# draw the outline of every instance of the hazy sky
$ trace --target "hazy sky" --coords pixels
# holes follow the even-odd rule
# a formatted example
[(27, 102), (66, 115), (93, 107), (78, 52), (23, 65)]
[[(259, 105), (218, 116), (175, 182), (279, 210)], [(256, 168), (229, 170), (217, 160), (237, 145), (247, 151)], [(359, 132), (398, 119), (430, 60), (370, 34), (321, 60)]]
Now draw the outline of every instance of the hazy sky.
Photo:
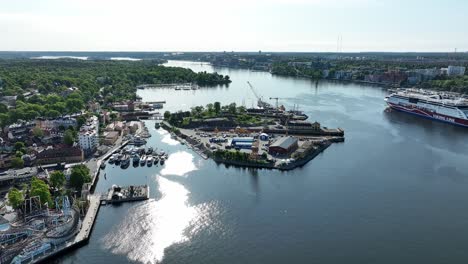
[(337, 51), (337, 36), (342, 36), (342, 51), (453, 51), (456, 47), (460, 51), (468, 51), (468, 30), (466, 19), (468, 15), (468, 0), (254, 0), (170, 0), (166, 1), (150, 0), (0, 0), (0, 50), (107, 51), (291, 51)]

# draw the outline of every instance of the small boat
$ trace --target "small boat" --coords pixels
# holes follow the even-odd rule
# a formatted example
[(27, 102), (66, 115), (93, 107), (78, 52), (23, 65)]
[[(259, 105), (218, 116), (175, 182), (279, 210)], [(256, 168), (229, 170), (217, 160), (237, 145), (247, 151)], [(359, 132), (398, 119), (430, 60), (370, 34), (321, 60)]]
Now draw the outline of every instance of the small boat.
[(106, 165), (105, 161), (104, 163), (103, 161), (100, 165), (100, 169), (105, 169)]
[(164, 165), (165, 160), (164, 157), (161, 157), (160, 162), (161, 165)]
[(154, 158), (154, 163), (156, 166), (159, 162), (159, 158), (160, 157), (156, 156)]
[(155, 128), (158, 129), (161, 127), (160, 123), (158, 122), (155, 123)]
[(134, 155), (132, 161), (133, 159), (133, 164), (138, 164), (140, 160), (140, 158), (138, 154), (136, 154)]
[(141, 157), (140, 160), (140, 165), (143, 166), (147, 163), (146, 162), (147, 157), (145, 155)]
[(153, 148), (151, 147), (150, 146), (146, 152), (147, 155), (149, 155), (153, 153)]
[(112, 154), (111, 157), (110, 157), (108, 162), (110, 163), (108, 164), (112, 164), (115, 163), (117, 156), (117, 154)]
[(121, 168), (125, 168), (129, 166), (130, 162), (130, 156), (126, 155), (125, 154), (121, 160)]
[(123, 155), (121, 154), (117, 154), (115, 161), (116, 166), (117, 165), (120, 165)]
[(153, 157), (151, 156), (150, 155), (147, 159), (147, 166), (149, 167), (153, 165)]
[(174, 89), (176, 90), (180, 90), (182, 89), (178, 86)]
[(160, 157), (165, 155), (165, 152), (164, 151), (160, 151), (159, 155)]

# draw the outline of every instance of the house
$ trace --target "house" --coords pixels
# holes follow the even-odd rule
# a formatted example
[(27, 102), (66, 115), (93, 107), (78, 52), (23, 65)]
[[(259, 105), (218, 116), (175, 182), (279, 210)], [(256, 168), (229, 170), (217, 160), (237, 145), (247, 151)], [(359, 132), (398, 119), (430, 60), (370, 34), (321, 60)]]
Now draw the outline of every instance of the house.
[(22, 138), (28, 136), (31, 130), (35, 127), (36, 127), (36, 123), (34, 122), (23, 122), (25, 121), (17, 123), (11, 125), (7, 127), (7, 132), (9, 140), (10, 139), (15, 139)]
[(84, 156), (83, 152), (80, 148), (74, 147), (64, 147), (52, 148), (50, 147), (36, 154), (36, 164), (46, 164), (66, 162), (67, 163), (75, 163), (84, 161)]
[(465, 69), (467, 68), (460, 66), (455, 66), (449, 65), (447, 69), (447, 75), (450, 76), (463, 76), (465, 73)]
[(104, 135), (104, 144), (108, 145), (112, 145), (116, 142), (119, 137), (119, 132), (115, 131), (111, 131), (109, 132), (105, 132)]
[(98, 133), (99, 129), (99, 122), (97, 116), (93, 116), (89, 118), (88, 119), (84, 125), (80, 128), (80, 131), (78, 137), (78, 142), (81, 149), (87, 153), (93, 152), (98, 146), (99, 144), (99, 137)]
[(282, 137), (280, 138), (270, 145), (269, 149), (269, 153), (273, 155), (275, 155), (279, 154), (283, 155), (291, 153), (297, 149), (298, 147), (298, 140), (297, 138), (288, 136), (289, 137)]
[(11, 154), (0, 154), (0, 169), (10, 168), (11, 166), (11, 162), (12, 160), (15, 156)]

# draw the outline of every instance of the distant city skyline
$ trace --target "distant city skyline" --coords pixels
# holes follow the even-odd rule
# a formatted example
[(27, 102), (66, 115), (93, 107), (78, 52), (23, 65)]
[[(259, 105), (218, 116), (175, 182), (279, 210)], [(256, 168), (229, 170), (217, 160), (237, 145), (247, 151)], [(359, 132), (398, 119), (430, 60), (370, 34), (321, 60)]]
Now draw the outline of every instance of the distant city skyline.
[(468, 9), (468, 2), (460, 0), (436, 1), (411, 0), (407, 1), (399, 0), (246, 0), (229, 1), (201, 0), (196, 1), (106, 0), (95, 1), (89, 0), (46, 0), (42, 1), (24, 0), (11, 1), (0, 0), (1, 7), (0, 14), (0, 50), (5, 51), (243, 51), (312, 52), (379, 52), (455, 52), (466, 52), (468, 48), (468, 36), (463, 22)]

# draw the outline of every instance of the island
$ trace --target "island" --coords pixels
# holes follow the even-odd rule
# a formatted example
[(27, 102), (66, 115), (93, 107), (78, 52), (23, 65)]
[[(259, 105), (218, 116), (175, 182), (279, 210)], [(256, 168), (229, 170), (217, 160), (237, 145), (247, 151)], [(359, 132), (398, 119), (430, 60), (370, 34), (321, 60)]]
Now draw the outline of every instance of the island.
[(304, 165), (328, 147), (334, 142), (344, 142), (344, 130), (339, 128), (333, 129), (323, 127), (317, 122), (307, 122), (308, 116), (297, 110), (286, 110), (284, 106), (275, 107), (259, 99), (257, 108), (246, 108), (242, 106), (238, 106), (234, 103), (222, 106), (218, 101), (204, 106), (193, 107), (190, 111), (181, 111), (173, 113), (166, 111), (164, 117), (163, 127), (171, 132), (173, 137), (188, 145), (205, 159), (210, 158), (217, 162), (235, 166), (286, 170), (290, 170)]

